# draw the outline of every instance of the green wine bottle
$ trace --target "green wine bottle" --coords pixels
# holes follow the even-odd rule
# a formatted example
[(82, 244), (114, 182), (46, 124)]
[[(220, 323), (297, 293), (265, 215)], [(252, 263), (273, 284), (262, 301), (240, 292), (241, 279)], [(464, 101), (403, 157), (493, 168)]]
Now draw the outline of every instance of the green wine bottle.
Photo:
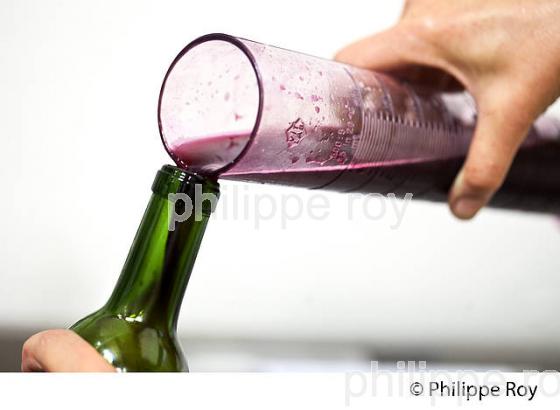
[(97, 351), (119, 371), (188, 371), (187, 364), (176, 336), (176, 326), (182, 300), (190, 275), (209, 217), (215, 206), (219, 193), (219, 186), (216, 182), (184, 171), (176, 167), (165, 165), (157, 174), (152, 187), (153, 192), (116, 286), (108, 302), (100, 309), (80, 320), (70, 328), (91, 344)]

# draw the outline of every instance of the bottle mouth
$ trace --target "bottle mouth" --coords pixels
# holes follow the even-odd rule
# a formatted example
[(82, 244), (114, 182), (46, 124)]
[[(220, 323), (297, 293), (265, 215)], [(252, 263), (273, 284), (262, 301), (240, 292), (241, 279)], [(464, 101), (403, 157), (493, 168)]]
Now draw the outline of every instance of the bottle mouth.
[(199, 193), (202, 194), (210, 193), (219, 196), (220, 189), (217, 181), (211, 177), (207, 177), (191, 172), (187, 171), (175, 166), (169, 165), (164, 165), (158, 172), (152, 186), (152, 191), (166, 198), (169, 194), (184, 193), (192, 197), (196, 192), (196, 184), (201, 186)]
[(158, 121), (161, 138), (168, 153), (178, 166), (199, 173), (210, 175), (220, 174), (233, 166), (249, 146), (259, 125), (262, 109), (262, 83), (252, 54), (242, 42), (236, 38), (225, 34), (211, 34), (199, 38), (187, 45), (173, 61), (164, 79), (160, 92), (158, 110)]

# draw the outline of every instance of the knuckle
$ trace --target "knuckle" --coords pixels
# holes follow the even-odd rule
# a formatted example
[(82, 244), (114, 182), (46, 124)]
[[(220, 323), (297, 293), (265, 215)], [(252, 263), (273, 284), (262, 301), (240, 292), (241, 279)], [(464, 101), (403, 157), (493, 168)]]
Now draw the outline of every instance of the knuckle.
[(498, 189), (502, 183), (503, 175), (502, 169), (498, 164), (492, 163), (485, 164), (479, 164), (467, 165), (464, 170), (463, 179), (464, 184), (472, 191), (484, 193), (485, 192), (492, 192)]
[(441, 36), (450, 35), (451, 29), (450, 24), (440, 19), (429, 16), (422, 16), (414, 19), (414, 21), (409, 23), (409, 26), (412, 30), (417, 38), (420, 38), (429, 43), (434, 44), (439, 44), (444, 37)]
[(46, 331), (38, 333), (35, 337), (36, 339), (35, 343), (37, 350), (46, 350), (52, 341), (53, 337), (51, 333), (47, 331)]
[(32, 345), (33, 342), (31, 338), (25, 341), (22, 347), (22, 356), (23, 360), (24, 360), (32, 355), (31, 354), (32, 350), (33, 350)]
[(66, 331), (61, 329), (57, 329), (53, 330), (43, 331), (36, 334), (26, 341), (23, 348), (27, 351), (32, 350), (43, 351), (48, 349), (52, 344), (57, 342), (63, 336)]

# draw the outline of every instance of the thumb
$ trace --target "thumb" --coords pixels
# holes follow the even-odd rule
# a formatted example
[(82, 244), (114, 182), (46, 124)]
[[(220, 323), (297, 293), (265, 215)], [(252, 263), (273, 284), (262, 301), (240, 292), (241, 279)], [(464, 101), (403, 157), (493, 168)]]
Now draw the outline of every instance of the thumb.
[(465, 162), (454, 183), (449, 195), (449, 203), (452, 211), (459, 219), (470, 219), (487, 203), (502, 184), (518, 149), (525, 138), (532, 123), (532, 118), (525, 112), (516, 107), (509, 109), (511, 102), (517, 100), (511, 96), (505, 96), (499, 89), (489, 95), (502, 95), (498, 97), (493, 97), (489, 100), (479, 99), (479, 115), (476, 130)]
[(411, 83), (423, 86), (427, 86), (433, 89), (455, 91), (463, 88), (461, 83), (463, 79), (462, 73), (458, 70), (446, 59), (436, 41), (424, 31), (416, 29), (403, 23), (397, 25), (387, 30), (360, 40), (339, 51), (335, 56), (335, 60), (354, 66), (390, 73)]
[(351, 44), (338, 52), (335, 56), (335, 60), (344, 63), (364, 68), (386, 71), (394, 68), (419, 62), (406, 43), (409, 36), (400, 26), (396, 26), (387, 30), (365, 38)]

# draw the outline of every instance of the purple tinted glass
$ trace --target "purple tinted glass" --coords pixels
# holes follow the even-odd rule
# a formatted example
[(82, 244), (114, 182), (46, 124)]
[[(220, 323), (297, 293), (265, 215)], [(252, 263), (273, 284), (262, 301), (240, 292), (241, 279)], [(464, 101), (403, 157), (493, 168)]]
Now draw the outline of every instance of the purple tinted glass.
[[(285, 184), (310, 188), (323, 188), (346, 192), (413, 193), (416, 198), (445, 200), (449, 188), (466, 155), (476, 121), (476, 109), (466, 93), (445, 94), (413, 88), (388, 76), (299, 53), (221, 34), (214, 34), (199, 38), (187, 46), (174, 61), (165, 78), (160, 97), (159, 116), (160, 131), (166, 148), (177, 164), (196, 172), (219, 175), (224, 178)], [(560, 123), (556, 118), (541, 117), (534, 125), (512, 167), (509, 177), (492, 203), (497, 206), (525, 209), (558, 211), (560, 206)]]

